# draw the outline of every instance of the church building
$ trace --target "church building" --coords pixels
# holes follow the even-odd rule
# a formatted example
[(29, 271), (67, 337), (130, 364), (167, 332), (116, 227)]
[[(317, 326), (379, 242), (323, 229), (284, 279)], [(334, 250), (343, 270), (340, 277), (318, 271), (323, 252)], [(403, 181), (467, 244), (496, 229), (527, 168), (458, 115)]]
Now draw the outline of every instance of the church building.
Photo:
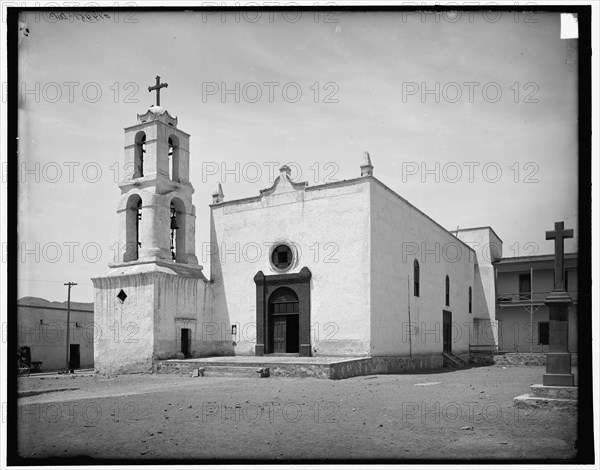
[(204, 275), (195, 252), (195, 207), (192, 202), (194, 190), (189, 178), (190, 136), (178, 127), (178, 119), (157, 104), (138, 117), (137, 124), (125, 129), (125, 162), (135, 169), (133, 175), (119, 183), (121, 194), (116, 211), (121, 255), (103, 276), (92, 279), (95, 289), (95, 368), (99, 373), (150, 372), (156, 360), (243, 355), (249, 356), (282, 355), (299, 356), (409, 358), (431, 367), (441, 367), (444, 354), (466, 358), (471, 344), (483, 341), (478, 337), (495, 319), (495, 275), (493, 262), (502, 257), (502, 242), (490, 227), (448, 231), (376, 178), (370, 156), (365, 151), (355, 179), (311, 186), (290, 179), (290, 168), (284, 165), (272, 186), (241, 200), (227, 200), (219, 183), (212, 197), (210, 221), (198, 221), (210, 224), (210, 280)]

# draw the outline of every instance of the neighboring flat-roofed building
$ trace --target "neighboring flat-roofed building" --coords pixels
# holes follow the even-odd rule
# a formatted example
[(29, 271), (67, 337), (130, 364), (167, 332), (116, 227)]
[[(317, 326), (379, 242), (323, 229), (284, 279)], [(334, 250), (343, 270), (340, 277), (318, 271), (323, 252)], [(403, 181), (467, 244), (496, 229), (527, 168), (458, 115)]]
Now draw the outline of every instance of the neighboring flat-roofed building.
[[(25, 352), (31, 363), (41, 363), (38, 369), (44, 372), (66, 370), (67, 312), (67, 302), (51, 302), (47, 300), (35, 297), (25, 297), (18, 300), (17, 305), (18, 333), (18, 348), (25, 348)], [(69, 352), (71, 367), (75, 369), (94, 368), (94, 336), (99, 333), (94, 328), (94, 314), (93, 303), (71, 302), (69, 329)], [(107, 331), (103, 334), (112, 333)]]
[[(554, 288), (554, 254), (534, 256), (503, 258), (494, 263), (497, 278), (496, 291), (496, 318), (498, 322), (498, 346), (500, 351), (511, 352), (548, 352), (549, 336), (549, 311), (543, 300)], [(569, 352), (577, 352), (577, 304), (578, 298), (577, 253), (568, 253), (564, 255), (565, 265), (565, 289), (573, 300), (569, 310)]]

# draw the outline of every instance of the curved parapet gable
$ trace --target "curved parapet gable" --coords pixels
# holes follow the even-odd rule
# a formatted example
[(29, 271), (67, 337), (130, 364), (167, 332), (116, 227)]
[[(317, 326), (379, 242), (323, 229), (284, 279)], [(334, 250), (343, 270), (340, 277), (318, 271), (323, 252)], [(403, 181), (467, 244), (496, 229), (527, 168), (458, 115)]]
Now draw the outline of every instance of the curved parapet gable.
[(260, 197), (287, 193), (293, 191), (305, 190), (308, 185), (307, 182), (303, 182), (297, 183), (292, 181), (290, 177), (291, 170), (289, 166), (283, 165), (280, 169), (280, 175), (275, 180), (272, 186), (266, 189), (260, 190)]

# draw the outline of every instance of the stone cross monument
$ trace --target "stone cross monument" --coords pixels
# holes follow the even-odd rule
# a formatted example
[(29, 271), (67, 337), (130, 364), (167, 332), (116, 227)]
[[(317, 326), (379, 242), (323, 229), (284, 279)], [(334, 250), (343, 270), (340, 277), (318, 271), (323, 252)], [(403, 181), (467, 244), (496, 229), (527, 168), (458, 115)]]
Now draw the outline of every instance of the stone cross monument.
[(549, 334), (549, 351), (546, 356), (546, 372), (543, 376), (543, 386), (562, 386), (573, 387), (575, 378), (571, 372), (571, 356), (568, 350), (568, 310), (572, 300), (564, 288), (564, 239), (573, 238), (573, 229), (564, 229), (564, 222), (555, 222), (555, 229), (546, 233), (546, 240), (555, 240), (555, 265), (554, 290), (545, 298), (545, 303), (549, 308), (550, 329)]

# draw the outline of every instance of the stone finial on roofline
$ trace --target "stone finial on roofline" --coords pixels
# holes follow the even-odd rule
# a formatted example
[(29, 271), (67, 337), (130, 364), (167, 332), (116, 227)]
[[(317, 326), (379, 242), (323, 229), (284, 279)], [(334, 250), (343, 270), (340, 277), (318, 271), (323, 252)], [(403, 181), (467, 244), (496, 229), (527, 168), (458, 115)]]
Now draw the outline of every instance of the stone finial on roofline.
[(212, 195), (213, 199), (213, 204), (217, 204), (223, 202), (224, 198), (224, 196), (222, 186), (220, 182), (219, 182), (214, 190)]
[(289, 180), (290, 179), (291, 171), (290, 167), (288, 165), (284, 164), (284, 165), (280, 167), (279, 172), (280, 170), (280, 177), (285, 178)]
[(363, 163), (360, 168), (361, 168), (361, 177), (368, 176), (373, 176), (373, 165), (372, 165), (369, 153), (366, 150), (363, 155)]

